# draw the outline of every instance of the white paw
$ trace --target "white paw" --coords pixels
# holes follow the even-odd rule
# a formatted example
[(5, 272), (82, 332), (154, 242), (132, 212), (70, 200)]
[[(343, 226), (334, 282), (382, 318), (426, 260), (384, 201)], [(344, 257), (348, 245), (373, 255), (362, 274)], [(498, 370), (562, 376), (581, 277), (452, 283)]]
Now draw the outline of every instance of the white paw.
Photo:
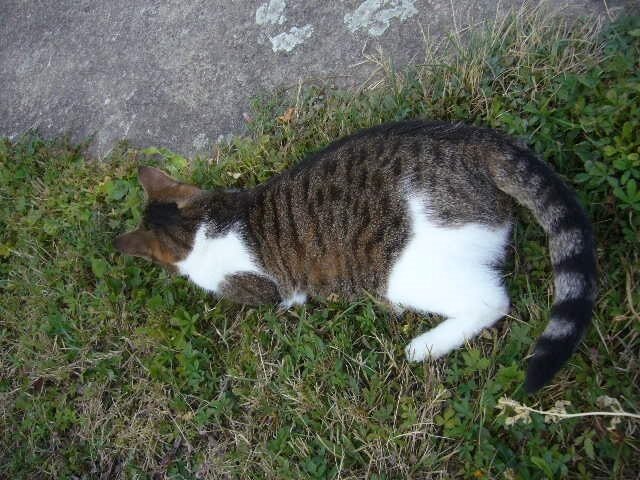
[(282, 300), (279, 307), (283, 310), (289, 310), (292, 306), (297, 305), (302, 305), (306, 302), (307, 298), (307, 294), (296, 291), (289, 297)]
[(405, 354), (409, 362), (418, 362), (423, 361), (428, 358), (432, 359), (436, 359), (448, 353), (451, 349), (449, 345), (443, 345), (443, 342), (439, 341), (438, 335), (431, 332), (427, 332), (415, 338), (409, 343), (405, 349)]
[(423, 361), (428, 353), (423, 351), (421, 347), (414, 344), (418, 342), (412, 341), (405, 348), (405, 356), (409, 362), (416, 362)]

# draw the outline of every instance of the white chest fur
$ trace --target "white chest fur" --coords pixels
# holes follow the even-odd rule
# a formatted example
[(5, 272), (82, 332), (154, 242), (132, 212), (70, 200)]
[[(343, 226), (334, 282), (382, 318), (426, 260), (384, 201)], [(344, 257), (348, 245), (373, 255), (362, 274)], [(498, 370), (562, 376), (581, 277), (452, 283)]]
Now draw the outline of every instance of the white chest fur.
[(193, 249), (187, 257), (176, 265), (180, 273), (186, 276), (197, 285), (208, 291), (217, 292), (222, 282), (226, 276), (241, 272), (262, 273), (252, 257), (250, 250), (237, 232), (232, 230), (221, 236), (213, 238), (206, 237), (206, 226), (201, 224), (195, 236)]

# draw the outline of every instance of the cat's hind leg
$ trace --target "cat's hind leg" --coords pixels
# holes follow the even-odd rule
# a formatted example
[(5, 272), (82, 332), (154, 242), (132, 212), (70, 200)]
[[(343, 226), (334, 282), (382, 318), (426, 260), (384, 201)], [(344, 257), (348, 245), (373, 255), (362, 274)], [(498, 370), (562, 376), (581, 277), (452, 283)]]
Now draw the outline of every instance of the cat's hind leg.
[(434, 328), (414, 338), (404, 350), (409, 361), (421, 361), (427, 358), (438, 358), (458, 348), (481, 332), (484, 328), (488, 328), (509, 312), (509, 299), (504, 286), (496, 279), (486, 279), (491, 283), (482, 285), (464, 285), (458, 284), (455, 289), (460, 295), (459, 299), (450, 298), (449, 306), (440, 301), (437, 309), (427, 309), (442, 314), (447, 318)]
[(407, 348), (407, 356), (410, 360), (419, 361), (429, 357), (439, 357), (460, 346), (486, 328), (494, 323), (508, 312), (509, 300), (500, 274), (496, 266), (503, 262), (511, 226), (508, 221), (501, 225), (490, 226), (479, 223), (469, 223), (462, 226), (444, 226), (427, 214), (424, 201), (417, 197), (409, 197), (408, 210), (412, 223), (412, 236), (390, 271), (386, 296), (391, 303), (416, 311), (436, 313), (447, 317), (440, 325), (414, 339)]

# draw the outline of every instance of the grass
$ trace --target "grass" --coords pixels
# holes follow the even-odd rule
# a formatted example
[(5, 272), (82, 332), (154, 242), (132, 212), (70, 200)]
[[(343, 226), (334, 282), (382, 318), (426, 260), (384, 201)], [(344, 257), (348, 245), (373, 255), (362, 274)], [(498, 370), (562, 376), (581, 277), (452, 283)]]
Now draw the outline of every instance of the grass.
[[(521, 408), (570, 412), (640, 411), (640, 241), (640, 135), (640, 17), (627, 17), (603, 29), (593, 20), (571, 25), (537, 7), (451, 37), (446, 45), (426, 44), (426, 63), (409, 71), (395, 72), (379, 59), (380, 76), (354, 94), (311, 85), (256, 99), (249, 135), (218, 148), (211, 157), (188, 160), (162, 149), (138, 150), (123, 144), (102, 164), (85, 158), (82, 147), (61, 140), (46, 141), (34, 135), (0, 143), (0, 478), (507, 478), (634, 478), (640, 470), (640, 424), (632, 418), (589, 416), (562, 419)], [(244, 308), (209, 297), (186, 282), (144, 262), (117, 255), (111, 246), (112, 237), (138, 224), (143, 195), (134, 175), (139, 164), (156, 164), (181, 177), (209, 187), (255, 185), (341, 135), (381, 122), (412, 117), (462, 120), (503, 129), (530, 145), (577, 189), (595, 224), (602, 289), (593, 325), (578, 352), (551, 385), (534, 397), (525, 397), (521, 388), (525, 359), (533, 340), (544, 328), (552, 299), (552, 278), (544, 234), (526, 211), (516, 231), (508, 283), (513, 300), (512, 315), (466, 347), (433, 364), (407, 365), (401, 352), (406, 342), (437, 319), (412, 315), (397, 319), (370, 298), (349, 305), (329, 298), (283, 313), (272, 307)]]

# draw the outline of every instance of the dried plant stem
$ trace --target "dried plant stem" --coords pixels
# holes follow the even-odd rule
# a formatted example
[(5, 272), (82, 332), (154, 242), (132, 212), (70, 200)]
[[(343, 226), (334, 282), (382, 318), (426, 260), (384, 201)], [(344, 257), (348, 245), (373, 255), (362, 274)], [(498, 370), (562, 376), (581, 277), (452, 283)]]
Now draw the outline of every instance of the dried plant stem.
[(503, 410), (506, 408), (511, 408), (515, 411), (517, 415), (511, 418), (515, 421), (525, 420), (529, 422), (529, 413), (537, 413), (547, 417), (554, 417), (558, 419), (564, 419), (594, 416), (613, 417), (618, 418), (625, 417), (640, 420), (640, 414), (626, 412), (621, 409), (618, 401), (609, 397), (600, 397), (606, 405), (614, 406), (615, 411), (596, 411), (576, 413), (567, 413), (565, 409), (571, 403), (564, 401), (556, 402), (556, 406), (549, 410), (541, 410), (535, 409), (509, 398), (503, 397), (498, 402), (497, 408)]
[(565, 419), (572, 418), (592, 416), (626, 417), (635, 419), (640, 420), (640, 414), (637, 414), (623, 411), (619, 412), (598, 411), (575, 413), (563, 413), (551, 411), (540, 410), (534, 409), (525, 405), (521, 405), (521, 407), (531, 412), (546, 415), (554, 416)]

